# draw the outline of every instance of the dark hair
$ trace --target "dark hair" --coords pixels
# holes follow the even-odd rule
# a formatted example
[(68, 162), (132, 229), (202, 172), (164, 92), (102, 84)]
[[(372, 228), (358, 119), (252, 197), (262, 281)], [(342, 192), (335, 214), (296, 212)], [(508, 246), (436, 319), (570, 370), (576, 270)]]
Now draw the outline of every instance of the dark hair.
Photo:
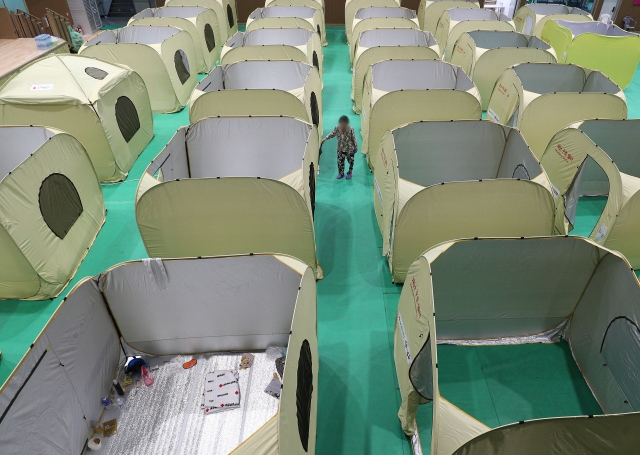
[(339, 122), (340, 123), (345, 122), (345, 123), (349, 124), (349, 118), (345, 115), (344, 115), (340, 117)]

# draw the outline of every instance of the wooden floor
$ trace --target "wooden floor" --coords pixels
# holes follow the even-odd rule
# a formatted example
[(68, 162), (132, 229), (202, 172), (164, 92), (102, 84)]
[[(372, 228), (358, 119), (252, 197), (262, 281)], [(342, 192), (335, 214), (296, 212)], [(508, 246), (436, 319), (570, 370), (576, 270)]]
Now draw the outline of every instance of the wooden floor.
[(0, 39), (0, 86), (7, 77), (14, 73), (27, 64), (49, 53), (68, 53), (68, 47), (65, 41), (60, 41), (58, 45), (46, 50), (38, 50), (34, 38), (19, 38), (17, 39)]

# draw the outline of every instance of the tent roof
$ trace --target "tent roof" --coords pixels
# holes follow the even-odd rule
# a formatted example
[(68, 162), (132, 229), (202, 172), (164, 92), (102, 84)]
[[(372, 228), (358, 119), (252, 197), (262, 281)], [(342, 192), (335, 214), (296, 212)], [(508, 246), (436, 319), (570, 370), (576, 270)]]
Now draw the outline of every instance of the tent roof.
[(272, 45), (285, 45), (298, 46), (305, 45), (311, 38), (314, 32), (301, 28), (287, 28), (285, 29), (256, 29), (245, 33), (244, 36), (243, 45), (247, 46)]
[(613, 161), (620, 172), (636, 177), (640, 177), (640, 152), (638, 148), (640, 141), (640, 119), (622, 120), (612, 120), (600, 119), (598, 120), (589, 120), (573, 125), (585, 133), (591, 140), (595, 144), (605, 152)]
[(577, 65), (539, 63), (524, 63), (512, 67), (522, 84), (524, 90), (540, 94), (558, 92), (583, 92), (617, 94), (622, 90), (600, 72), (587, 70)]
[(369, 48), (381, 46), (421, 46), (428, 47), (437, 44), (436, 40), (431, 33), (409, 28), (403, 29), (379, 28), (367, 30), (361, 33), (358, 42), (358, 46), (362, 48)]
[(313, 18), (318, 9), (306, 6), (298, 6), (292, 5), (290, 6), (270, 6), (256, 9), (255, 11), (250, 14), (249, 19), (256, 19), (270, 17), (283, 17), (304, 18), (306, 19)]
[(459, 22), (469, 20), (499, 20), (498, 15), (494, 11), (485, 9), (475, 8), (455, 8), (451, 9), (448, 9), (447, 12), (452, 21), (457, 21)]
[(130, 69), (93, 58), (76, 55), (54, 54), (38, 60), (24, 68), (12, 78), (5, 83), (0, 90), (0, 104), (91, 104), (100, 98), (102, 93), (107, 91), (132, 73)]
[(172, 17), (187, 18), (196, 17), (203, 12), (208, 9), (203, 7), (197, 6), (177, 6), (165, 6), (157, 8), (152, 12), (155, 17)]
[(257, 89), (264, 88), (285, 90), (286, 91), (304, 86), (306, 80), (313, 68), (311, 65), (305, 63), (292, 61), (243, 61), (223, 66), (224, 76), (224, 89)]
[(53, 136), (61, 131), (45, 127), (33, 126), (0, 126), (0, 153), (0, 182), (11, 172), (38, 150), (40, 146)]
[(355, 19), (382, 18), (401, 18), (412, 19), (417, 18), (415, 11), (402, 7), (387, 7), (373, 6), (371, 7), (360, 8), (355, 15)]
[(152, 45), (161, 43), (172, 36), (182, 31), (176, 27), (157, 25), (159, 26), (139, 25), (129, 25), (118, 30), (118, 43), (128, 43)]
[(489, 49), (507, 47), (529, 47), (529, 41), (526, 35), (513, 31), (500, 31), (478, 30), (467, 32), (471, 37), (478, 48)]
[(539, 15), (565, 14), (571, 14), (573, 8), (569, 8), (568, 6), (560, 4), (551, 4), (535, 3), (524, 5)]
[(386, 60), (375, 64), (371, 66), (373, 88), (388, 92), (404, 90), (448, 89), (466, 91), (474, 88), (474, 84), (459, 67), (437, 60)]
[(635, 36), (640, 38), (637, 34), (625, 31), (613, 24), (605, 24), (599, 21), (591, 21), (583, 22), (560, 20), (554, 20), (558, 24), (569, 29), (575, 37), (584, 33), (592, 33), (607, 36)]

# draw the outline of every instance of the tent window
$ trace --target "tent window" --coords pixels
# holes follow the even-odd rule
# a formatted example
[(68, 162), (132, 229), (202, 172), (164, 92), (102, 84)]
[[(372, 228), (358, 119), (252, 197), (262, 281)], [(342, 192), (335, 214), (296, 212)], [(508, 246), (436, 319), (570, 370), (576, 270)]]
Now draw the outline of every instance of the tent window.
[(229, 27), (230, 28), (234, 27), (235, 23), (233, 13), (233, 11), (230, 4), (227, 4), (226, 13), (227, 11), (227, 16)]
[(88, 67), (86, 68), (85, 69), (85, 73), (91, 77), (95, 79), (102, 80), (104, 80), (108, 74), (109, 73), (101, 69), (93, 67)]
[(319, 65), (319, 61), (318, 56), (316, 52), (317, 51), (313, 51), (313, 66), (315, 67), (320, 71)]
[(309, 178), (310, 200), (311, 202), (312, 216), (313, 218), (315, 211), (315, 206), (316, 186), (315, 171), (315, 167), (313, 162), (310, 163)]
[(189, 64), (186, 55), (183, 51), (179, 49), (175, 52), (174, 57), (174, 63), (176, 71), (180, 81), (183, 85), (187, 82), (190, 77)]
[(298, 427), (300, 439), (305, 452), (308, 452), (312, 397), (313, 391), (313, 381), (312, 358), (309, 342), (305, 339), (302, 343), (298, 363), (297, 376), (296, 402)]
[(516, 179), (525, 180), (530, 180), (530, 176), (525, 166), (521, 164), (519, 164), (515, 169), (513, 173), (512, 178)]
[(115, 109), (116, 120), (121, 133), (128, 144), (140, 128), (140, 123), (136, 107), (132, 101), (127, 96), (121, 96), (116, 100)]
[(627, 402), (634, 411), (640, 410), (640, 392), (637, 386), (637, 378), (640, 373), (640, 331), (635, 322), (623, 315), (612, 320), (604, 334), (601, 346), (601, 354), (615, 381), (620, 388)]
[(410, 380), (413, 386), (422, 397), (428, 400), (433, 400), (433, 380), (432, 357), (430, 338), (430, 334), (429, 334), (425, 343), (411, 364), (409, 374)]
[(215, 36), (212, 28), (210, 24), (206, 23), (204, 29), (204, 33), (205, 41), (208, 51), (210, 52), (214, 50), (216, 46), (215, 40)]
[(42, 216), (45, 222), (54, 234), (63, 240), (69, 231), (83, 212), (83, 206), (78, 191), (72, 182), (65, 176), (59, 173), (55, 173), (50, 175), (42, 182), (39, 193), (39, 205)]
[(310, 98), (311, 110), (312, 122), (317, 128), (319, 125), (319, 109), (315, 92), (311, 92)]
[(322, 37), (321, 30), (319, 25), (317, 25), (317, 32), (321, 39), (322, 39)]

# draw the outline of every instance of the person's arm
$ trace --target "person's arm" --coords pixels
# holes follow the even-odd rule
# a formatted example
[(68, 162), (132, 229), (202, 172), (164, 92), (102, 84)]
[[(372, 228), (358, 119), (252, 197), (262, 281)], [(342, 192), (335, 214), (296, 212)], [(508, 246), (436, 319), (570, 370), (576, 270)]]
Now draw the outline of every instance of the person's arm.
[(353, 144), (354, 145), (353, 154), (357, 153), (358, 149), (357, 139), (353, 128), (351, 128), (351, 136)]
[(339, 127), (335, 127), (333, 131), (326, 136), (321, 142), (321, 145), (328, 140), (336, 136), (338, 128)]

